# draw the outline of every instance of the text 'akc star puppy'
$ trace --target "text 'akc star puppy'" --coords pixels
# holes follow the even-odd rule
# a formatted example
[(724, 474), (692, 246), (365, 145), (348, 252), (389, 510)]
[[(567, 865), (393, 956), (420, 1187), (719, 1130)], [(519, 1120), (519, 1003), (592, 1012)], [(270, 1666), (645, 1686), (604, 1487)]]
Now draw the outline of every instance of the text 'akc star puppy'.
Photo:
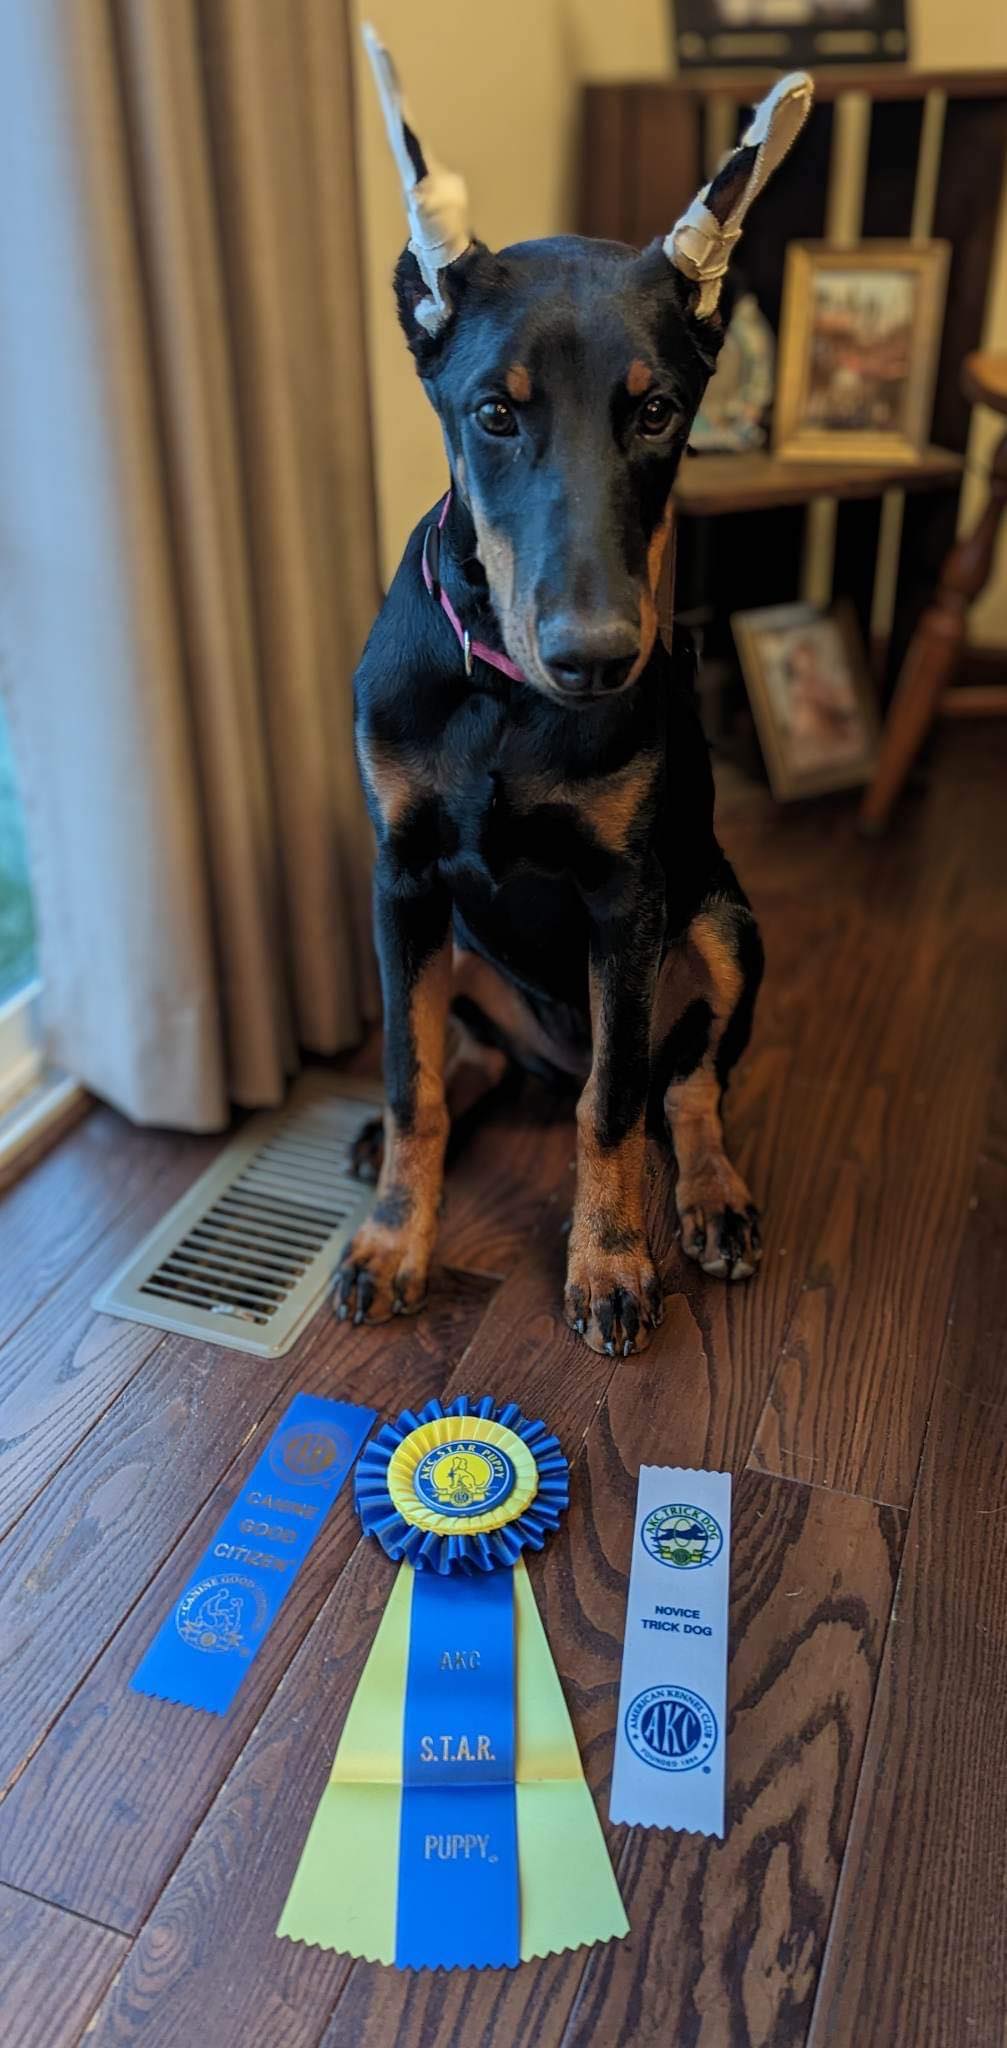
[[(723, 274), (747, 209), (804, 124), (813, 90), (804, 75), (784, 77), (758, 109), (743, 140), (668, 235), (644, 251), (572, 236), (520, 244), (495, 253), (470, 235), (463, 182), (437, 166), (412, 129), (388, 54), (367, 36), (407, 204), (411, 235), (394, 277), (400, 320), (449, 451), (451, 490), (414, 531), (356, 673), (356, 747), (377, 841), (375, 923), (384, 997), (387, 1110), (376, 1207), (347, 1250), (335, 1284), (338, 1313), (374, 1322), (421, 1306), (435, 1242), (451, 1111), (500, 1079), (507, 1061), (580, 1079), (576, 1197), (568, 1251), (565, 1318), (594, 1350), (623, 1354), (642, 1349), (663, 1308), (643, 1215), (647, 1120), (674, 1145), (683, 1249), (713, 1275), (747, 1278), (760, 1258), (756, 1206), (725, 1152), (719, 1107), (727, 1075), (747, 1043), (762, 966), (760, 938), (750, 907), (713, 833), (713, 776), (693, 701), (691, 655), (667, 651), (657, 632), (656, 590), (670, 527), (670, 490), (723, 335), (717, 308)], [(377, 1169), (379, 1143), (363, 1134), (357, 1163)]]

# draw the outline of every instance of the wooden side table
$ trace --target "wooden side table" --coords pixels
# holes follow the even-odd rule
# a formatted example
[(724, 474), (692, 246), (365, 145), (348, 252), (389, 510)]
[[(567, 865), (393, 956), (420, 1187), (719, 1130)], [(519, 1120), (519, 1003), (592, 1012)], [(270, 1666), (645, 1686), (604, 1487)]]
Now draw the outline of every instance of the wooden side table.
[[(972, 533), (958, 540), (945, 559), (935, 596), (922, 615), (910, 642), (886, 720), (876, 774), (863, 800), (859, 821), (866, 832), (883, 831), (935, 716), (1007, 715), (1007, 684), (952, 688), (954, 672), (965, 640), (969, 609), (988, 582), (1000, 522), (1007, 504), (1007, 430), (992, 456), (989, 499)], [(979, 352), (966, 357), (961, 380), (966, 399), (1007, 416), (1007, 355)]]

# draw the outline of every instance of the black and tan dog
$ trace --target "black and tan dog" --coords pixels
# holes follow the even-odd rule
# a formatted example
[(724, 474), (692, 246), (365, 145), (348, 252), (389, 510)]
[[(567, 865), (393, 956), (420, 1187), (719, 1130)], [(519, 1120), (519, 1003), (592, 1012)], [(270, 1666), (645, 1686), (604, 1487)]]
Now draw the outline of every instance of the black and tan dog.
[[(758, 112), (743, 142), (668, 237), (645, 251), (570, 237), (520, 245), (496, 254), (468, 236), (461, 183), (432, 164), (407, 120), (386, 53), (371, 45), (413, 229), (395, 276), (400, 321), (445, 435), (452, 480), (449, 498), (415, 529), (356, 674), (356, 748), (377, 838), (375, 924), (384, 995), (387, 1107), (377, 1204), (347, 1251), (336, 1284), (338, 1314), (372, 1322), (421, 1306), (435, 1239), (450, 1118), (513, 1061), (579, 1079), (577, 1191), (568, 1252), (565, 1317), (595, 1351), (640, 1351), (663, 1311), (644, 1221), (644, 1134), (658, 1123), (674, 1147), (683, 1250), (711, 1275), (748, 1277), (761, 1257), (756, 1206), (724, 1150), (719, 1104), (728, 1073), (747, 1042), (763, 961), (752, 911), (713, 833), (713, 777), (692, 698), (690, 666), (666, 651), (657, 631), (656, 588), (669, 530), (669, 491), (721, 339), (716, 297), (743, 212), (800, 127), (811, 97), (807, 79), (787, 78)], [(357, 1152), (362, 1171), (379, 1158), (366, 1133)]]

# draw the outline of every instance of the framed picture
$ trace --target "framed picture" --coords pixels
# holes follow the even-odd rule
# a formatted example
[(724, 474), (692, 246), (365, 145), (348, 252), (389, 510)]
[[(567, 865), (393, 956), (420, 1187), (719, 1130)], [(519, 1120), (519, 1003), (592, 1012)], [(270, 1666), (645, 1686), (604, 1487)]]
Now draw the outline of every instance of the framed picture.
[(842, 603), (825, 615), (809, 604), (796, 603), (733, 615), (732, 627), (773, 794), (779, 801), (859, 785), (870, 779), (876, 762), (880, 728), (877, 707), (852, 606)]
[(773, 439), (776, 453), (789, 459), (845, 459), (862, 462), (915, 462), (927, 444), (942, 326), (950, 249), (946, 242), (917, 243), (876, 240), (841, 249), (822, 243), (796, 243), (786, 253)]
[(673, 0), (673, 25), (679, 68), (756, 66), (783, 70), (799, 65), (906, 63), (908, 48), (905, 0)]

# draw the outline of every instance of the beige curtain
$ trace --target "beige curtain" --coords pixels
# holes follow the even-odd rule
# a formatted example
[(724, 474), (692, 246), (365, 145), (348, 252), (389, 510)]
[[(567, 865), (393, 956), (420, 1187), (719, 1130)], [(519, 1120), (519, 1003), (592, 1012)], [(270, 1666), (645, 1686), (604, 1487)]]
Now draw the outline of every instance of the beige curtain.
[(223, 1123), (229, 1105), (277, 1102), (301, 1047), (330, 1054), (354, 1043), (375, 1004), (367, 909), (368, 834), (351, 753), (350, 675), (376, 604), (377, 585), (355, 194), (350, 60), (345, 0), (18, 0), (0, 11), (0, 119), (12, 188), (0, 211), (0, 654), (33, 845), (50, 1050), (57, 1061), (137, 1119), (200, 1128)]

